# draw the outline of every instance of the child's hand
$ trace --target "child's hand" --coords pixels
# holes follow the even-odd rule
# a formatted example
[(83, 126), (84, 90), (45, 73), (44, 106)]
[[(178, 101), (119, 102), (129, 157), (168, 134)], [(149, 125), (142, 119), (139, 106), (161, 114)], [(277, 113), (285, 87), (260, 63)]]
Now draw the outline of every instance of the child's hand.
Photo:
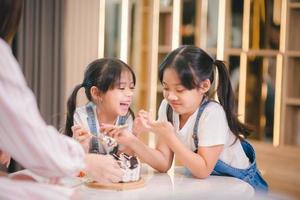
[(153, 121), (148, 123), (150, 128), (149, 130), (159, 136), (165, 139), (168, 139), (170, 137), (175, 136), (174, 131), (175, 131), (174, 127), (170, 122), (164, 121), (161, 122), (157, 121)]
[(0, 164), (2, 164), (6, 166), (7, 168), (9, 166), (11, 158), (10, 155), (0, 150)]
[(138, 114), (134, 121), (133, 132), (137, 135), (138, 135), (144, 132), (149, 132), (150, 127), (148, 123), (151, 121), (152, 121), (152, 119), (149, 112), (147, 112), (143, 110), (140, 110)]
[(130, 142), (132, 141), (131, 139), (136, 136), (130, 134), (127, 130), (127, 126), (117, 126), (109, 124), (105, 124), (103, 122), (100, 126), (100, 132), (105, 134), (115, 139), (118, 144), (123, 144), (121, 145), (129, 146)]
[(89, 147), (89, 143), (92, 136), (88, 131), (84, 129), (79, 125), (74, 125), (73, 127), (72, 125), (73, 138), (79, 142), (82, 146), (83, 147), (85, 152), (88, 153)]

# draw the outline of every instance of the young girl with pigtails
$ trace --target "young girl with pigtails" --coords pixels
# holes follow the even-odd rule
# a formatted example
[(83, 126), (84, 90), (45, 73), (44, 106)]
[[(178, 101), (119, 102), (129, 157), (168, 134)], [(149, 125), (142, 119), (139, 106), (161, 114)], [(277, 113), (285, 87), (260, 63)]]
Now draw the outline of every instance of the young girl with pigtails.
[[(122, 181), (126, 182), (136, 180), (139, 176), (138, 160), (133, 155), (133, 153), (130, 149), (118, 144), (116, 140), (102, 133), (99, 129), (103, 126), (107, 128), (114, 128), (127, 134), (133, 135), (132, 130), (134, 115), (130, 108), (132, 101), (136, 81), (134, 72), (128, 65), (119, 59), (111, 58), (102, 58), (94, 61), (88, 65), (84, 75), (83, 82), (75, 87), (67, 103), (67, 110), (68, 108), (65, 130), (65, 134), (75, 139), (83, 146), (86, 153), (90, 153), (101, 154), (111, 156), (118, 160), (119, 164), (123, 169), (129, 171), (124, 173)], [(77, 93), (83, 87), (89, 103), (80, 107), (76, 107), (76, 101)], [(131, 167), (132, 171), (127, 169)]]
[[(85, 72), (83, 82), (75, 87), (67, 103), (67, 116), (65, 130), (65, 134), (74, 138), (80, 142), (85, 148), (86, 152), (91, 151), (97, 151), (102, 154), (109, 153), (114, 150), (100, 144), (98, 149), (89, 149), (97, 146), (89, 143), (97, 142), (97, 140), (90, 142), (92, 135), (102, 137), (99, 131), (101, 124), (120, 125), (126, 124), (128, 132), (132, 133), (132, 127), (134, 115), (130, 108), (131, 103), (135, 86), (135, 75), (131, 68), (125, 63), (118, 59), (110, 58), (101, 58), (103, 59), (98, 59), (89, 64)], [(80, 107), (76, 107), (77, 92), (82, 88), (84, 88), (88, 103), (85, 105)], [(109, 142), (114, 143), (114, 140)]]
[[(213, 59), (206, 52), (199, 48), (194, 46), (181, 46), (168, 54), (160, 66), (159, 73), (159, 79), (163, 87), (163, 93), (164, 99), (161, 103), (158, 113), (158, 121), (152, 120), (149, 113), (143, 110), (139, 112), (135, 120), (135, 128), (136, 132), (152, 132), (158, 137), (155, 149), (150, 148), (134, 137), (129, 137), (124, 144), (129, 147), (143, 160), (157, 170), (164, 173), (170, 169), (175, 154), (177, 159), (191, 172), (194, 177), (202, 179), (211, 175), (230, 176), (242, 179), (254, 187), (254, 189), (261, 191), (268, 191), (268, 186), (262, 177), (256, 165), (255, 151), (250, 144), (245, 139), (251, 132), (244, 124), (239, 121), (235, 112), (234, 96), (227, 69), (223, 61)], [(216, 81), (216, 72), (218, 72), (217, 93), (218, 101), (213, 100), (214, 88), (212, 87)]]

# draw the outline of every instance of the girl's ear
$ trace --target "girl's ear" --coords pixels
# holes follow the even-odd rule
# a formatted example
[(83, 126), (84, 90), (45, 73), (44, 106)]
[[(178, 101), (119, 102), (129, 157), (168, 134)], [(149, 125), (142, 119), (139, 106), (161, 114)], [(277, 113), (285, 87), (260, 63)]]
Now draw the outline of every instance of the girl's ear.
[(209, 79), (206, 79), (200, 83), (200, 91), (204, 94), (208, 92), (211, 86), (211, 83)]
[(90, 91), (92, 98), (94, 102), (98, 102), (100, 100), (101, 102), (102, 97), (102, 93), (96, 86), (92, 86), (90, 89)]

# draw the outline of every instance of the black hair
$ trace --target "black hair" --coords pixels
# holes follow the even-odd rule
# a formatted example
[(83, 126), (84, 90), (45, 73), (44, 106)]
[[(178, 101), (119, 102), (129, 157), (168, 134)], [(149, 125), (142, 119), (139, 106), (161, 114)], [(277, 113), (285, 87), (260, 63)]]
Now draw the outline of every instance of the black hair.
[[(218, 82), (217, 93), (220, 105), (222, 106), (225, 112), (228, 123), (230, 129), (237, 138), (241, 139), (245, 138), (250, 135), (251, 131), (247, 126), (239, 121), (235, 112), (235, 104), (234, 95), (231, 84), (228, 71), (224, 62), (219, 60), (215, 60), (208, 55), (204, 50), (195, 46), (190, 45), (186, 45), (178, 48), (174, 50), (168, 54), (160, 65), (159, 74), (159, 79), (162, 84), (164, 72), (167, 68), (171, 68), (175, 70), (178, 75), (182, 85), (189, 90), (195, 89), (200, 87), (200, 83), (206, 79), (210, 80), (210, 81), (213, 86), (215, 66), (218, 71)], [(208, 98), (212, 98), (213, 90), (212, 92), (212, 86), (208, 93)]]
[(8, 42), (13, 36), (17, 30), (22, 13), (23, 4), (23, 0), (0, 0), (0, 37)]
[[(119, 81), (121, 76), (122, 71), (127, 70), (130, 72), (133, 78), (134, 86), (136, 83), (136, 79), (135, 75), (133, 71), (127, 64), (120, 60), (115, 58), (101, 58), (103, 59), (98, 59), (94, 61), (88, 65), (84, 74), (84, 79), (82, 84), (76, 85), (72, 93), (68, 99), (67, 104), (67, 115), (65, 127), (65, 134), (69, 136), (73, 135), (71, 128), (74, 124), (73, 117), (76, 107), (76, 99), (78, 91), (84, 86), (86, 96), (89, 101), (92, 101), (92, 96), (90, 90), (92, 86), (96, 86), (101, 92), (105, 93), (109, 90), (114, 88)], [(134, 118), (133, 110), (129, 109), (129, 113), (126, 115), (130, 115)]]

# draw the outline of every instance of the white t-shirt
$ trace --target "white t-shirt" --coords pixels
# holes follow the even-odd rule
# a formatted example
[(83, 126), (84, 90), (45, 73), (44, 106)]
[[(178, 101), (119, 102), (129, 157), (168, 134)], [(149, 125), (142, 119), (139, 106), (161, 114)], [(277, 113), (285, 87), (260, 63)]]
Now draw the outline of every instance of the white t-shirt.
[[(87, 130), (91, 131), (89, 127), (87, 119), (88, 119), (88, 115), (86, 110), (86, 106), (80, 106), (82, 107), (77, 107), (74, 114), (74, 124), (78, 124), (81, 125)], [(127, 131), (131, 133), (132, 133), (133, 121), (133, 119), (131, 115), (126, 119), (125, 124), (128, 124)], [(97, 133), (99, 133), (99, 127), (100, 129), (98, 118), (95, 116), (97, 116), (96, 109), (96, 105), (94, 104), (92, 104), (93, 109), (95, 118), (95, 120), (97, 128)], [(119, 115), (116, 121), (116, 125), (119, 124), (120, 117)]]
[[(206, 106), (199, 120), (198, 129), (198, 147), (206, 147), (223, 144), (224, 148), (221, 154), (219, 159), (231, 166), (237, 168), (244, 169), (249, 167), (250, 163), (248, 158), (244, 152), (239, 140), (236, 140), (236, 136), (231, 132), (228, 125), (225, 113), (221, 105), (215, 102), (209, 102)], [(179, 115), (173, 111), (173, 123), (176, 133), (177, 138), (188, 148), (192, 151), (195, 151), (196, 149), (192, 136), (198, 109), (188, 118), (188, 119), (183, 127), (179, 131)], [(159, 121), (167, 121), (166, 107), (167, 107), (168, 102), (164, 99), (161, 104), (159, 109), (158, 118)]]

